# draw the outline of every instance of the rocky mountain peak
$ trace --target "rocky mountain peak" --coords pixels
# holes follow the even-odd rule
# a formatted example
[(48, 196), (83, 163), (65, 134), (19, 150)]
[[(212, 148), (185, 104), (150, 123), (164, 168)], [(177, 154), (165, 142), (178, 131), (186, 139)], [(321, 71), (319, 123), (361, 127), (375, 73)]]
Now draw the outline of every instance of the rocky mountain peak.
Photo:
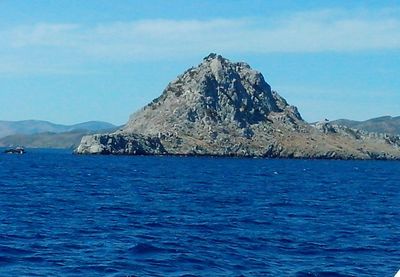
[(203, 61), (210, 61), (215, 59), (222, 60), (227, 60), (220, 55), (215, 53), (210, 53), (209, 55), (203, 58)]
[[(270, 86), (264, 79), (262, 74), (243, 62), (235, 63), (215, 53), (211, 54), (204, 58), (202, 63), (195, 67), (190, 68), (167, 86), (162, 95), (142, 110), (132, 116), (127, 126), (132, 130), (140, 130), (141, 134), (151, 130), (152, 135), (160, 130), (171, 130), (173, 124), (167, 122), (180, 122), (180, 126), (189, 125), (198, 129), (203, 129), (218, 125), (234, 125), (240, 128), (246, 128), (254, 124), (266, 121), (269, 114), (273, 112), (280, 113), (286, 111), (295, 118), (301, 120), (300, 116), (295, 108), (289, 106), (285, 100), (276, 93), (272, 91)], [(150, 127), (154, 122), (157, 126)], [(163, 122), (162, 128), (160, 122)]]
[(265, 81), (261, 73), (255, 70), (252, 70), (250, 66), (246, 63), (242, 62), (232, 62), (220, 55), (212, 53), (205, 57), (202, 63), (197, 68), (202, 69), (202, 73), (211, 73), (217, 81), (221, 82), (228, 79), (236, 78), (237, 79), (241, 77), (241, 75), (249, 75), (253, 76), (253, 80), (249, 80), (255, 82), (260, 83)]

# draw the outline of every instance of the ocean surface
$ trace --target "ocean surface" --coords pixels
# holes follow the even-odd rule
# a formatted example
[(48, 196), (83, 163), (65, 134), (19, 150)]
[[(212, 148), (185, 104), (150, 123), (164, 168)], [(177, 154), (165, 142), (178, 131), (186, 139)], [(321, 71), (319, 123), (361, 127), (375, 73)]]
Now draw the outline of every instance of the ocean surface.
[(74, 156), (67, 151), (32, 150), (25, 155), (12, 155), (0, 154), (0, 276), (393, 276), (400, 268), (400, 162), (247, 159), (231, 158)]

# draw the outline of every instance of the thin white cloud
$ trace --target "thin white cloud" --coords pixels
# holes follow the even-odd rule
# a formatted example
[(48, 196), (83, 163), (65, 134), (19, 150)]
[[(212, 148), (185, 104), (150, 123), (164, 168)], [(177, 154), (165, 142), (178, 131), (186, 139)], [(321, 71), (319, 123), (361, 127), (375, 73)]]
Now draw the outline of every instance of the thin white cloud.
[(127, 22), (116, 22), (93, 25), (61, 24), (42, 23), (30, 26), (20, 26), (12, 29), (0, 30), (2, 41), (0, 45), (0, 58), (10, 54), (23, 60), (37, 60), (50, 54), (62, 65), (62, 60), (81, 64), (87, 61), (132, 61), (146, 59), (156, 59), (171, 58), (209, 52), (238, 53), (305, 52), (316, 52), (335, 51), (339, 52), (400, 49), (400, 16), (392, 11), (385, 10), (377, 13), (361, 12), (357, 15), (352, 15), (344, 11), (332, 10), (323, 10), (314, 12), (293, 14), (278, 18), (196, 20), (150, 20)]
[(8, 41), (9, 45), (14, 48), (35, 46), (39, 45), (44, 46), (53, 46), (66, 47), (71, 46), (68, 42), (68, 38), (74, 39), (79, 32), (80, 32), (79, 25), (75, 24), (59, 24), (39, 23), (32, 26), (20, 26), (10, 30), (6, 30), (0, 33), (5, 40)]

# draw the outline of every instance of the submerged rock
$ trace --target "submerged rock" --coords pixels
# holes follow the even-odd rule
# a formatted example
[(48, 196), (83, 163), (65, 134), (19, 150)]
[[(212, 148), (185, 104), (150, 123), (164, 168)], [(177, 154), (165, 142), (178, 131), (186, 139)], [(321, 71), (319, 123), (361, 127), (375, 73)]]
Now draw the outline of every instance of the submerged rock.
[(133, 115), (122, 130), (111, 134), (97, 135), (84, 137), (76, 152), (83, 154), (144, 154), (244, 156), (303, 158), (354, 159), (399, 159), (400, 155), (399, 139), (394, 137), (387, 138), (336, 127), (327, 122), (313, 126), (304, 121), (296, 107), (290, 105), (277, 92), (273, 91), (260, 72), (254, 70), (247, 64), (242, 62), (234, 63), (216, 54), (209, 54), (198, 67), (191, 68), (170, 83), (159, 97)]

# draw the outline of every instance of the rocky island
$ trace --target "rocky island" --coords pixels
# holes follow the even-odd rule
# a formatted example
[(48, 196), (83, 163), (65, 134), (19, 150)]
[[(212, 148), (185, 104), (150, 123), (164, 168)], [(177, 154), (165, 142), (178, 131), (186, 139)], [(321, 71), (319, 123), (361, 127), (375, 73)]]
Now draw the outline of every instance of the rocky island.
[(263, 75), (243, 62), (232, 62), (216, 54), (210, 54), (196, 67), (190, 68), (167, 86), (162, 95), (134, 114), (121, 130), (108, 134), (97, 134), (84, 137), (75, 152), (79, 154), (153, 155), (196, 155), (295, 158), (358, 159), (400, 159), (400, 137), (386, 134), (370, 133), (326, 122), (310, 124), (303, 120), (296, 107), (289, 105), (264, 79)]

